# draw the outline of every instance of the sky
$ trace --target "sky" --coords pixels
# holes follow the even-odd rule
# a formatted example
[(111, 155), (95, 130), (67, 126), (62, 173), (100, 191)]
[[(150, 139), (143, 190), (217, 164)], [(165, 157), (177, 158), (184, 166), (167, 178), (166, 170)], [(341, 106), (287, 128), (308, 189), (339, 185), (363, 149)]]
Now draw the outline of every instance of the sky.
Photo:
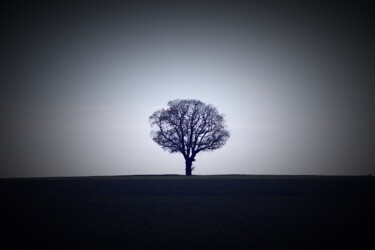
[(357, 175), (374, 174), (374, 63), (372, 15), (366, 6), (347, 5), (328, 2), (305, 5), (287, 5), (262, 1), (256, 2), (205, 2), (129, 1), (101, 4), (70, 2), (39, 5), (21, 2), (3, 8), (2, 23), (0, 104), (0, 178), (27, 177), (160, 174), (184, 174), (184, 160), (182, 155), (165, 152), (151, 138), (148, 118), (154, 111), (166, 107), (168, 101), (176, 99), (198, 99), (217, 108), (225, 117), (231, 136), (224, 148), (212, 152), (202, 152), (196, 158), (193, 175), (220, 174)]

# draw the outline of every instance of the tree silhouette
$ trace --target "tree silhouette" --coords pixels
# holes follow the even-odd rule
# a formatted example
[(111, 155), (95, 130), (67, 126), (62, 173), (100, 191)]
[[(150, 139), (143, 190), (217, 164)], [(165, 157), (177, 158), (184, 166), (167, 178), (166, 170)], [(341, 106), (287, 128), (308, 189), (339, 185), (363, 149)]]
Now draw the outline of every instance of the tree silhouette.
[(230, 134), (225, 125), (225, 121), (222, 114), (219, 114), (217, 108), (211, 105), (208, 105), (198, 100), (174, 100), (168, 102), (168, 108), (155, 111), (149, 118), (152, 129), (151, 135), (153, 140), (165, 150), (171, 153), (180, 153), (184, 156), (186, 167), (185, 171), (187, 176), (192, 175), (192, 164), (197, 154), (204, 151), (212, 151), (221, 148), (229, 138)]

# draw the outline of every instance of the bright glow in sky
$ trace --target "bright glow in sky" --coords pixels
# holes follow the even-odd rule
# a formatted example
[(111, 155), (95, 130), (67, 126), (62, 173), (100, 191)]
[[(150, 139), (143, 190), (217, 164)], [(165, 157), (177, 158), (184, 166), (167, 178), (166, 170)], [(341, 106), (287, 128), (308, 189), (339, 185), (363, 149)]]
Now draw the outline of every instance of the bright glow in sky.
[(372, 160), (367, 132), (369, 128), (369, 93), (358, 67), (351, 62), (357, 50), (331, 34), (332, 30), (309, 24), (297, 24), (293, 21), (282, 22), (276, 17), (257, 15), (249, 17), (234, 10), (226, 16), (221, 11), (191, 18), (189, 10), (182, 11), (182, 18), (177, 7), (172, 11), (158, 14), (134, 10), (131, 17), (123, 18), (116, 12), (109, 18), (105, 15), (85, 16), (71, 23), (64, 23), (63, 29), (48, 29), (32, 34), (30, 45), (17, 47), (17, 51), (25, 50), (29, 53), (12, 55), (19, 64), (17, 76), (10, 75), (7, 80), (16, 82), (3, 93), (1, 115), (4, 119), (2, 133), (3, 169), (0, 177), (38, 176), (165, 174), (184, 174), (184, 161), (182, 155), (172, 155), (164, 151), (151, 139), (148, 118), (155, 110), (166, 107), (167, 101), (175, 99), (197, 99), (215, 106), (225, 115), (231, 138), (223, 148), (213, 152), (199, 154), (196, 158), (194, 174), (367, 174), (373, 170)]

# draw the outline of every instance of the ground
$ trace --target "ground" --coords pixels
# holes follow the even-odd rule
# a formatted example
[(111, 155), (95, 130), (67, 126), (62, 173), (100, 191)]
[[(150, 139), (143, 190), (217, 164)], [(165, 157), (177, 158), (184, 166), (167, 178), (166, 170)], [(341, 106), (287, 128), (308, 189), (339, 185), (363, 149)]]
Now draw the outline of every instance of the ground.
[(293, 249), (372, 249), (373, 241), (375, 207), (372, 202), (375, 192), (375, 177), (269, 176), (230, 175), (226, 176), (132, 176), (5, 179), (0, 179), (0, 192), (2, 203), (1, 221), (3, 249), (69, 249), (73, 248), (90, 249)]

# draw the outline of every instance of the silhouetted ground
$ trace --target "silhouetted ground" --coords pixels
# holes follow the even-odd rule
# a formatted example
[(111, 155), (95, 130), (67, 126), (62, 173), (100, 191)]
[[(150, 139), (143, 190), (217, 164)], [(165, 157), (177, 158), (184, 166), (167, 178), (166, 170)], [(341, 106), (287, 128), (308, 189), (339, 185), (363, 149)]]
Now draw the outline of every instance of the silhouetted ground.
[(375, 208), (373, 203), (375, 191), (375, 178), (371, 177), (270, 176), (234, 176), (139, 176), (9, 179), (0, 179), (2, 244), (1, 249), (58, 249), (189, 249), (363, 249), (373, 249), (375, 231), (374, 224)]

